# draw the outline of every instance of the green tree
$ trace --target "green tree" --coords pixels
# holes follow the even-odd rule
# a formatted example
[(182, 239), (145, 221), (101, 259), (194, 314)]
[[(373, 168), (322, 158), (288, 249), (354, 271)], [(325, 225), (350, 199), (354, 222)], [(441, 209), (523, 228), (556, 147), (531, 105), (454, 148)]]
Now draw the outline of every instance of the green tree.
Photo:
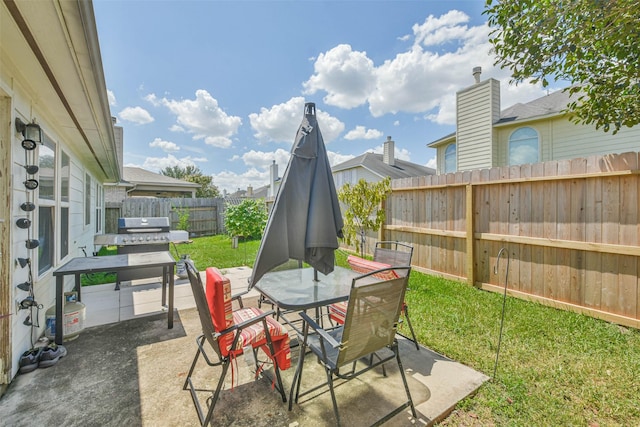
[(640, 122), (640, 4), (637, 0), (487, 0), (484, 14), (488, 15), (488, 23), (492, 28), (490, 39), (498, 58), (495, 63), (512, 71), (511, 83), (519, 83), (529, 79), (546, 87), (552, 80), (567, 80), (573, 84), (567, 90), (572, 94), (578, 94), (577, 99), (569, 103), (567, 110), (575, 123), (592, 124), (606, 132), (612, 129), (614, 134), (623, 126), (632, 127)]
[(268, 216), (263, 199), (244, 199), (240, 204), (236, 205), (226, 204), (225, 223), (225, 227), (228, 234), (232, 237), (237, 236), (241, 236), (245, 238), (260, 238), (266, 226)]
[(208, 175), (204, 175), (201, 170), (197, 167), (190, 165), (183, 167), (177, 165), (172, 167), (167, 167), (161, 171), (161, 174), (167, 176), (199, 184), (200, 186), (196, 192), (196, 197), (201, 198), (212, 198), (220, 196), (219, 189), (212, 183), (213, 177)]
[(367, 230), (378, 231), (380, 227), (385, 221), (385, 211), (381, 209), (381, 204), (391, 192), (390, 177), (387, 177), (381, 181), (374, 183), (361, 179), (354, 185), (348, 183), (342, 186), (338, 193), (338, 199), (346, 205), (343, 217), (345, 225), (343, 229), (344, 239), (347, 245), (355, 245), (358, 252), (362, 255), (364, 254), (365, 234)]

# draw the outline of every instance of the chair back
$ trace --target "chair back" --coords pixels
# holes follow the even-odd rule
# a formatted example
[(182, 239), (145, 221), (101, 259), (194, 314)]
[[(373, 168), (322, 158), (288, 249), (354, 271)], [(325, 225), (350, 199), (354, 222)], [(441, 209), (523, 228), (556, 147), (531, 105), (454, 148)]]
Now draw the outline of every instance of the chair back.
[(408, 282), (410, 267), (389, 267), (388, 270), (395, 269), (401, 277), (383, 281), (376, 280), (370, 277), (382, 270), (366, 274), (353, 279), (341, 340), (341, 344), (335, 366), (341, 366), (361, 358), (392, 344), (394, 340)]
[(413, 248), (412, 246), (396, 241), (382, 241), (376, 243), (373, 259), (374, 261), (387, 264), (394, 266), (410, 266), (412, 258)]
[(221, 359), (222, 355), (216, 334), (216, 330), (212, 321), (212, 318), (205, 292), (199, 273), (194, 266), (189, 263), (185, 263), (187, 273), (195, 301), (201, 324), (203, 334), (205, 338)]

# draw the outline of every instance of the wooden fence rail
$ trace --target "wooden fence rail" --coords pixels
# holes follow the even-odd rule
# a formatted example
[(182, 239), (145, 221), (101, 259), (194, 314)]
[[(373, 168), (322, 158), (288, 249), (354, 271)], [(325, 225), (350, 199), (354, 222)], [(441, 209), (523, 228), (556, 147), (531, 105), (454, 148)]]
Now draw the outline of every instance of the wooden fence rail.
[(105, 229), (107, 233), (117, 233), (117, 220), (121, 217), (169, 217), (172, 231), (180, 228), (180, 215), (184, 213), (189, 218), (187, 227), (190, 237), (206, 236), (224, 233), (224, 199), (220, 198), (129, 198), (124, 200), (122, 204), (114, 207), (106, 206), (105, 222), (106, 221)]
[(386, 203), (387, 220), (381, 232), (382, 239), (403, 241), (414, 245), (413, 265), (416, 269), (468, 282), (485, 289), (503, 292), (505, 263), (499, 276), (493, 273), (498, 253), (504, 246), (509, 256), (508, 292), (513, 295), (561, 308), (573, 310), (640, 329), (640, 287), (639, 282), (640, 228), (638, 224), (640, 204), (640, 176), (638, 153), (600, 156), (397, 180), (392, 181), (392, 193)]

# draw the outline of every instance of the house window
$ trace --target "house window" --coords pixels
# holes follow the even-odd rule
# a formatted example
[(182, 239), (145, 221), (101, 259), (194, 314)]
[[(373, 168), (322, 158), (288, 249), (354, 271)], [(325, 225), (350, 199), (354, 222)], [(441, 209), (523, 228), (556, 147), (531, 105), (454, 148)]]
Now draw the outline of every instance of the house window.
[(39, 241), (38, 252), (38, 272), (40, 275), (53, 267), (54, 251), (54, 228), (55, 230), (53, 214), (54, 208), (53, 206), (40, 206), (38, 209), (39, 218), (38, 227), (38, 237)]
[(523, 127), (513, 132), (509, 139), (509, 165), (517, 165), (522, 164), (535, 163), (539, 161), (539, 139), (537, 131), (529, 127)]
[(102, 214), (103, 208), (102, 210), (103, 202), (103, 187), (96, 182), (96, 208), (95, 210), (96, 214), (95, 221), (95, 233), (97, 234), (101, 232), (102, 228)]
[(91, 218), (91, 178), (88, 172), (85, 176), (85, 226), (90, 224)]
[(69, 205), (70, 183), (70, 158), (62, 149), (60, 152), (60, 167), (59, 171), (60, 181), (60, 214), (59, 212), (60, 226), (59, 253), (60, 259), (64, 259), (69, 253)]
[(449, 173), (456, 172), (457, 170), (456, 147), (455, 143), (447, 146), (445, 150), (445, 168), (444, 172)]
[(39, 186), (37, 190), (38, 192), (38, 220), (37, 224), (39, 245), (37, 249), (38, 265), (37, 270), (40, 275), (52, 268), (54, 261), (55, 247), (54, 243), (56, 238), (55, 231), (54, 213), (56, 196), (55, 187), (56, 155), (56, 148), (55, 144), (44, 132), (42, 144), (38, 146), (38, 164), (39, 168), (38, 175)]

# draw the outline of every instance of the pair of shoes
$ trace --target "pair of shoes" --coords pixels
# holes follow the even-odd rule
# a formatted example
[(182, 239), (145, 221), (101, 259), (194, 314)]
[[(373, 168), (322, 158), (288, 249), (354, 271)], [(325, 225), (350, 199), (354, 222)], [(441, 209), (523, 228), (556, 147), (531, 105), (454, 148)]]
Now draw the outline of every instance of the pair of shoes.
[(31, 372), (38, 368), (42, 351), (42, 348), (33, 348), (23, 353), (19, 361), (19, 373), (23, 374), (26, 373)]
[(52, 366), (56, 364), (60, 358), (66, 356), (67, 352), (66, 348), (64, 346), (55, 344), (56, 343), (50, 343), (48, 346), (43, 348), (41, 353), (38, 367), (43, 368), (47, 368)]

